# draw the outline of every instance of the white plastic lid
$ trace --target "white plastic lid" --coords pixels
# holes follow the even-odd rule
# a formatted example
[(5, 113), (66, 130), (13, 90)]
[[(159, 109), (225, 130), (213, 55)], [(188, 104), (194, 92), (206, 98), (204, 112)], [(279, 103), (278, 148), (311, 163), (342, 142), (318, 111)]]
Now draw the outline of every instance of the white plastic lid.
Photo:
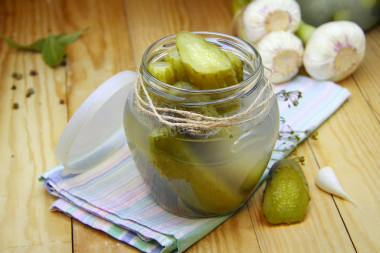
[(64, 167), (63, 174), (78, 174), (90, 169), (111, 154), (126, 141), (123, 125), (123, 112), (129, 89), (133, 86), (138, 73), (131, 71), (123, 71), (113, 76), (107, 80), (94, 91), (85, 101), (74, 114), (69, 121), (59, 139), (56, 149), (56, 155), (58, 160)]

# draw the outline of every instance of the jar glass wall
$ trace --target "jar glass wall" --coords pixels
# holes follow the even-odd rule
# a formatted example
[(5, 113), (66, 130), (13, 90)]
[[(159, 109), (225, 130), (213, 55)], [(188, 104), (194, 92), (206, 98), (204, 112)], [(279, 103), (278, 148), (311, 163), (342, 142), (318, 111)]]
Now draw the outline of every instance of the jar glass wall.
[[(129, 147), (139, 170), (157, 203), (170, 212), (187, 217), (206, 217), (226, 214), (235, 211), (248, 200), (261, 177), (269, 161), (277, 137), (279, 125), (279, 115), (277, 101), (271, 85), (265, 77), (261, 59), (256, 50), (246, 42), (230, 35), (208, 32), (195, 32), (226, 51), (230, 51), (239, 57), (244, 63), (244, 80), (236, 85), (214, 90), (191, 90), (180, 88), (161, 82), (148, 72), (148, 63), (162, 60), (170, 49), (175, 47), (175, 35), (161, 39), (148, 48), (144, 55), (140, 66), (141, 84), (147, 92), (130, 90), (124, 112), (124, 125)], [(176, 111), (194, 113), (206, 116), (203, 120), (213, 119), (216, 123), (215, 127), (197, 129), (197, 120), (189, 119)], [(154, 108), (141, 106), (138, 96), (147, 102), (146, 93), (155, 107)], [(167, 124), (157, 117), (155, 108), (167, 108), (169, 110), (156, 110), (159, 114), (169, 119)], [(178, 124), (184, 121), (189, 125)]]

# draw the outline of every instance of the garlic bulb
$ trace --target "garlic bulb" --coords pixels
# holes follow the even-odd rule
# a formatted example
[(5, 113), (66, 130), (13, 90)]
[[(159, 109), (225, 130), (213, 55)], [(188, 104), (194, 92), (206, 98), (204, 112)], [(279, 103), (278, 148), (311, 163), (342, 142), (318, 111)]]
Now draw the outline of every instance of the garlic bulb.
[(272, 70), (272, 76), (271, 81), (274, 83), (279, 83), (287, 81), (294, 77), (297, 73), (302, 64), (303, 50), (303, 46), (302, 42), (298, 37), (293, 34), (289, 32), (281, 31), (278, 31), (270, 33), (260, 40), (256, 47), (261, 56), (264, 66)]
[(303, 61), (306, 70), (309, 75), (315, 79), (320, 80), (340, 81), (355, 71), (364, 57), (366, 39), (363, 31), (356, 23), (349, 21), (334, 21), (322, 25), (313, 32), (306, 44)]
[(319, 170), (316, 177), (316, 184), (323, 190), (329, 193), (343, 198), (349, 201), (355, 205), (356, 205), (356, 202), (344, 191), (339, 182), (332, 168), (330, 167), (324, 167)]
[(299, 26), (301, 19), (301, 14), (299, 4), (294, 0), (255, 0), (248, 5), (244, 11), (243, 16), (243, 31), (240, 37), (245, 38), (251, 43), (255, 43), (268, 33), (275, 31), (287, 31), (294, 32)]

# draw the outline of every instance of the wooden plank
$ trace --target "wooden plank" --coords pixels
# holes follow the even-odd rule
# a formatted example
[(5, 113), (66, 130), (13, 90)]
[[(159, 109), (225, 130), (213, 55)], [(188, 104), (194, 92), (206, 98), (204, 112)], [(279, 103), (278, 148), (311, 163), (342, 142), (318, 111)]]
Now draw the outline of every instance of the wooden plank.
[(145, 50), (154, 42), (166, 36), (174, 34), (180, 31), (194, 31), (198, 30), (231, 33), (232, 9), (231, 4), (229, 0), (214, 0), (204, 1), (198, 0), (194, 1), (186, 0), (167, 0), (155, 1), (143, 0), (137, 1), (129, 0), (125, 0), (125, 8), (128, 20), (128, 25), (131, 29), (130, 30), (131, 43), (133, 48), (134, 60), (137, 67), (140, 64), (141, 58)]
[(376, 116), (378, 121), (380, 122), (380, 100), (378, 99), (380, 95), (380, 75), (379, 70), (380, 48), (380, 24), (373, 28), (373, 29), (366, 33), (367, 42), (366, 45), (366, 53), (363, 61), (356, 72), (352, 75), (354, 80), (358, 85), (358, 88), (364, 96)]
[(100, 0), (92, 1), (91, 0), (81, 1), (69, 0), (71, 1), (63, 1), (63, 12), (66, 13), (64, 25), (66, 29), (75, 30), (88, 28), (80, 40), (73, 44), (68, 49), (68, 85), (69, 115), (71, 116), (75, 111), (90, 94), (94, 90), (104, 81), (119, 72), (125, 70), (135, 70), (135, 65), (133, 64), (131, 47), (128, 35), (128, 29), (124, 12), (122, 0), (110, 1), (104, 1)]
[(320, 140), (311, 146), (315, 155), (321, 166), (329, 166), (333, 167), (344, 188), (357, 203), (356, 207), (338, 198), (335, 198), (338, 208), (358, 252), (375, 252), (380, 250), (380, 235), (378, 231), (380, 224), (380, 197), (378, 193), (380, 188), (378, 183), (380, 179), (380, 163), (378, 158), (380, 154), (380, 138), (379, 117), (380, 105), (378, 101), (380, 73), (377, 68), (380, 58), (379, 51), (380, 47), (379, 38), (380, 25), (367, 34), (367, 46), (365, 59), (354, 76), (343, 81), (341, 85), (349, 89), (352, 96), (343, 108), (320, 129)]
[[(56, 215), (49, 212), (49, 207), (55, 199), (47, 193), (43, 186), (38, 181), (40, 174), (57, 163), (54, 151), (60, 133), (65, 125), (67, 112), (65, 106), (59, 103), (60, 99), (65, 97), (65, 68), (59, 67), (54, 69), (45, 65), (39, 53), (21, 52), (9, 47), (1, 39), (0, 44), (0, 144), (0, 238), (1, 251), (24, 252), (66, 252), (71, 251), (71, 221), (63, 215)], [(59, 2), (50, 2), (51, 9), (47, 7), (44, 1), (21, 1), (6, 0), (0, 3), (0, 32), (21, 43), (28, 44), (42, 37), (46, 37), (49, 32), (56, 33), (61, 32), (60, 27), (61, 14), (53, 11), (60, 8)], [(20, 81), (12, 78), (12, 72), (18, 72), (24, 76)], [(35, 91), (33, 95), (26, 97), (27, 90), (31, 88)], [(38, 75), (34, 76), (29, 75), (31, 70), (37, 71)], [(19, 109), (12, 109), (13, 103), (18, 103)], [(15, 89), (10, 88), (14, 85)]]
[(248, 209), (246, 204), (239, 211), (209, 234), (188, 249), (188, 252), (242, 252), (249, 251), (255, 252), (260, 250), (259, 246)]
[[(262, 204), (263, 192), (265, 184), (263, 184), (256, 194), (252, 197), (248, 204), (259, 243), (262, 252), (355, 252), (355, 251), (331, 196), (322, 191), (315, 185), (314, 181), (318, 168), (307, 142), (305, 142), (296, 149), (298, 156), (304, 156), (306, 161), (304, 166), (302, 166), (305, 176), (308, 182), (311, 199), (305, 219), (301, 222), (292, 224), (272, 225), (267, 222), (262, 211)], [(309, 141), (313, 143), (319, 141)]]
[[(375, 252), (380, 250), (380, 234), (378, 230), (380, 223), (379, 215), (380, 211), (380, 195), (378, 194), (380, 187), (378, 183), (380, 179), (380, 164), (379, 160), (380, 152), (380, 133), (379, 122), (359, 88), (365, 91), (368, 83), (355, 83), (351, 77), (340, 83), (345, 87), (349, 89), (352, 95), (348, 102), (324, 125), (319, 130), (319, 141), (312, 144), (311, 147), (320, 166), (329, 166), (333, 167), (337, 176), (341, 181), (342, 186), (346, 191), (358, 204), (356, 207), (349, 203), (338, 198), (334, 198), (340, 213), (356, 248), (357, 252)], [(369, 72), (374, 75), (378, 75), (378, 72)]]
[[(75, 30), (87, 28), (85, 34), (76, 42), (68, 48), (67, 68), (68, 72), (68, 93), (67, 91), (69, 116), (70, 118), (77, 109), (90, 94), (104, 81), (120, 71), (127, 70), (134, 70), (135, 68), (133, 63), (131, 49), (128, 36), (128, 29), (124, 13), (123, 2), (120, 0), (115, 1), (89, 0), (80, 1), (72, 0), (62, 1), (62, 12), (66, 14), (64, 24), (65, 30)], [(73, 225), (73, 244), (75, 252), (137, 252), (134, 248), (118, 241), (102, 232), (93, 229), (74, 220)]]

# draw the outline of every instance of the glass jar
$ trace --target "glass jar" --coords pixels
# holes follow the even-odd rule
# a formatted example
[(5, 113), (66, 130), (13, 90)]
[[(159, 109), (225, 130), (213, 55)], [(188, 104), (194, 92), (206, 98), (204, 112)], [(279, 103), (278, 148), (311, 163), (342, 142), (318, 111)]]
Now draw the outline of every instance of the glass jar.
[[(162, 60), (171, 48), (175, 47), (175, 35), (166, 37), (156, 42), (148, 48), (143, 56), (140, 68), (140, 83), (129, 92), (124, 111), (124, 125), (129, 147), (140, 173), (151, 190), (153, 197), (160, 206), (175, 214), (188, 217), (208, 217), (226, 214), (235, 211), (249, 199), (267, 166), (276, 141), (279, 127), (279, 114), (277, 101), (272, 86), (265, 76), (260, 56), (254, 48), (243, 40), (229, 35), (211, 32), (196, 32), (208, 41), (217, 45), (223, 50), (232, 52), (242, 60), (244, 68), (244, 80), (236, 85), (212, 90), (191, 90), (172, 86), (156, 79), (148, 70), (148, 63)], [(195, 117), (189, 119), (183, 112), (195, 113)], [(199, 129), (197, 124), (203, 124), (205, 120), (210, 125)], [(168, 118), (165, 123), (159, 118)], [(147, 103), (142, 105), (140, 98)], [(207, 116), (196, 118), (200, 115)]]

